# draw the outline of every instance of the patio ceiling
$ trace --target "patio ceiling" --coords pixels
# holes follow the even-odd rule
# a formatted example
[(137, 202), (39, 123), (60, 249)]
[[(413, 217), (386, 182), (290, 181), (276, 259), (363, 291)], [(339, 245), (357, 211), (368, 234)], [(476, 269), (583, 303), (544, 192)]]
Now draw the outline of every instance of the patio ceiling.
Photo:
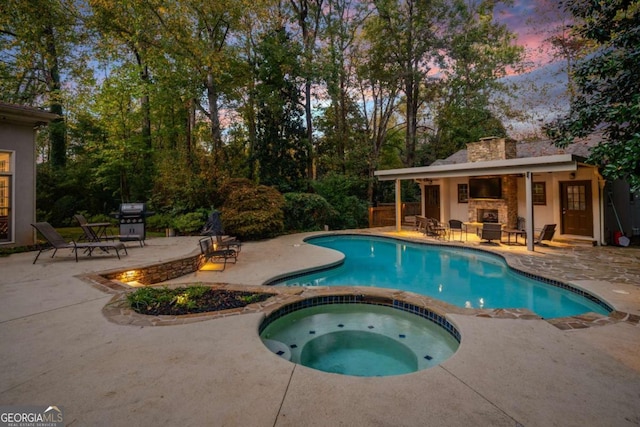
[(561, 154), (549, 156), (520, 158), (511, 159), (452, 164), (374, 171), (380, 181), (415, 179), (433, 179), (459, 177), (495, 175), (523, 174), (527, 172), (534, 173), (576, 171), (579, 166), (595, 167), (595, 166), (583, 164), (583, 158), (570, 154)]

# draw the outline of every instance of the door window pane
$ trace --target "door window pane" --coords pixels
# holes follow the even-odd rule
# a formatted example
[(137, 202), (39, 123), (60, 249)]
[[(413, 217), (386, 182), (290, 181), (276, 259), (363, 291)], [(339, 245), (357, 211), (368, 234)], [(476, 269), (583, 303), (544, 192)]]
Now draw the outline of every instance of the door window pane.
[(567, 209), (577, 211), (582, 211), (586, 210), (586, 199), (585, 186), (581, 185), (571, 185), (567, 187)]

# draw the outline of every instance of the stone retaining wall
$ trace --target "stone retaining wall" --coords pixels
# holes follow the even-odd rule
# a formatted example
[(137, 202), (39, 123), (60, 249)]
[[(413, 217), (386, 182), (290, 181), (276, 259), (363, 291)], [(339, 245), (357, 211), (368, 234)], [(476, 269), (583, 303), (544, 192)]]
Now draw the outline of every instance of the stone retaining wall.
[(185, 258), (169, 261), (133, 269), (124, 271), (120, 271), (103, 274), (100, 275), (109, 280), (114, 280), (122, 282), (137, 282), (144, 285), (150, 285), (161, 282), (166, 281), (198, 271), (206, 261), (203, 255), (199, 254)]

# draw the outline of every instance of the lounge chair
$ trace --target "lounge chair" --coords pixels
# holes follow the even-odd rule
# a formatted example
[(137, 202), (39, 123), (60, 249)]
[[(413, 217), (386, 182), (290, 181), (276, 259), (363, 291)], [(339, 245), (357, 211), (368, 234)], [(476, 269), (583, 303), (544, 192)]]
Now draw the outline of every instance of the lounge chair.
[(236, 258), (241, 249), (242, 244), (236, 237), (230, 236), (226, 236), (222, 224), (220, 214), (218, 211), (213, 211), (209, 216), (207, 221), (201, 232), (201, 235), (215, 237), (216, 246), (220, 248), (233, 249), (236, 253)]
[(34, 265), (41, 253), (46, 250), (53, 249), (54, 251), (51, 257), (54, 257), (58, 249), (72, 249), (75, 254), (76, 263), (78, 260), (78, 250), (83, 248), (90, 257), (96, 248), (100, 249), (106, 252), (110, 249), (115, 249), (118, 259), (120, 259), (119, 250), (124, 250), (127, 255), (127, 250), (124, 244), (119, 242), (76, 242), (74, 241), (68, 242), (47, 222), (40, 222), (38, 223), (31, 224), (47, 241), (50, 247), (44, 247), (40, 249), (33, 262)]
[(548, 224), (544, 225), (538, 236), (534, 241), (534, 243), (539, 244), (546, 240), (547, 241), (551, 241), (555, 233), (556, 229), (556, 224)]
[(237, 238), (228, 236), (224, 236), (217, 234), (211, 237), (215, 237), (215, 243), (217, 248), (227, 249), (231, 249), (235, 251), (237, 256), (241, 251), (242, 244)]
[(237, 251), (234, 250), (227, 247), (219, 248), (211, 236), (210, 236), (199, 239), (199, 246), (202, 254), (205, 258), (207, 262), (211, 262), (222, 261), (223, 265), (222, 272), (226, 268), (226, 264), (228, 259), (234, 259), (234, 264), (237, 260)]
[(80, 214), (73, 215), (78, 222), (84, 233), (79, 240), (84, 240), (89, 242), (112, 241), (117, 239), (122, 242), (127, 241), (138, 241), (141, 247), (145, 246), (142, 236), (136, 234), (122, 235), (114, 235), (107, 233), (107, 229), (111, 224), (106, 222), (104, 223), (89, 223), (84, 216)]
[(498, 223), (483, 223), (480, 236), (480, 240), (487, 240), (489, 243), (493, 240), (501, 241), (502, 231), (502, 224)]

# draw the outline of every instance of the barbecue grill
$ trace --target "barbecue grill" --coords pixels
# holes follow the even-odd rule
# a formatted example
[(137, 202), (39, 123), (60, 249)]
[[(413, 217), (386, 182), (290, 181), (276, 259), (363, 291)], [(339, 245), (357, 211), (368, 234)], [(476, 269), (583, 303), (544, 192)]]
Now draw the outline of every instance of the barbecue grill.
[(120, 225), (120, 235), (124, 236), (131, 235), (135, 235), (140, 236), (144, 241), (146, 238), (146, 218), (154, 214), (155, 212), (147, 211), (145, 203), (121, 203), (119, 211), (117, 215)]

